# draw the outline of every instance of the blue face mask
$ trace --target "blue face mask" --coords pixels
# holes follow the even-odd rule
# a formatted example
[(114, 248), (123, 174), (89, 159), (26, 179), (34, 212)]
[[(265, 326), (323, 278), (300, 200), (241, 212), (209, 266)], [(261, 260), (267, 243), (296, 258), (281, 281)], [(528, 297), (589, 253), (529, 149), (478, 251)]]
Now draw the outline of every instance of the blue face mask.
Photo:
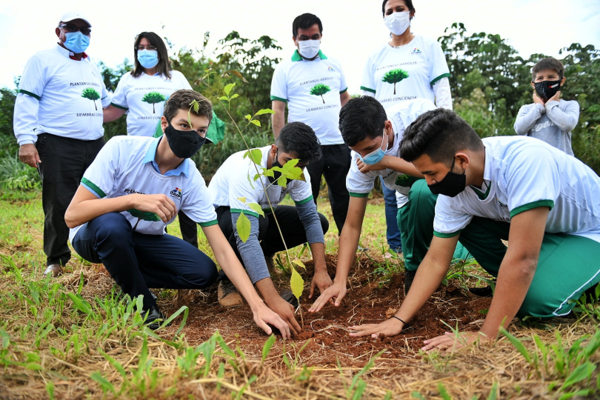
[(139, 50), (138, 53), (137, 58), (140, 63), (144, 68), (149, 69), (153, 68), (159, 63), (158, 54), (156, 50), (149, 50), (143, 49), (145, 50)]
[[(362, 162), (368, 165), (372, 165), (376, 164), (382, 160), (385, 155), (385, 151), (381, 148), (383, 147), (387, 150), (388, 141), (388, 137), (384, 130), (381, 146), (372, 152), (363, 157), (358, 155)], [(385, 142), (385, 147), (384, 145)]]
[(90, 43), (90, 37), (85, 35), (78, 31), (79, 32), (69, 32), (65, 33), (66, 39), (64, 46), (71, 51), (76, 54), (85, 52), (88, 47)]

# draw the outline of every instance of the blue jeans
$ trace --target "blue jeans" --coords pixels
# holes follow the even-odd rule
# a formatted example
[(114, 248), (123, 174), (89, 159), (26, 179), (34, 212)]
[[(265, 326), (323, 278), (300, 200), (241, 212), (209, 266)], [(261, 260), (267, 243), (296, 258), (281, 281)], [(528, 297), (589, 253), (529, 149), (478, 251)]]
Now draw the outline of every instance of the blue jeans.
[(385, 204), (386, 226), (387, 226), (386, 233), (387, 241), (389, 248), (397, 253), (402, 252), (402, 248), (401, 233), (397, 222), (398, 208), (396, 198), (396, 191), (390, 189), (385, 186), (381, 177), (380, 180), (383, 192)]
[(133, 297), (143, 295), (144, 310), (148, 310), (156, 304), (148, 288), (194, 289), (206, 288), (216, 281), (218, 275), (215, 263), (197, 248), (182, 240), (170, 235), (148, 235), (135, 232), (123, 214), (112, 212), (100, 216), (90, 221), (78, 231), (72, 242), (73, 248), (85, 259), (94, 263), (102, 263), (123, 292)]

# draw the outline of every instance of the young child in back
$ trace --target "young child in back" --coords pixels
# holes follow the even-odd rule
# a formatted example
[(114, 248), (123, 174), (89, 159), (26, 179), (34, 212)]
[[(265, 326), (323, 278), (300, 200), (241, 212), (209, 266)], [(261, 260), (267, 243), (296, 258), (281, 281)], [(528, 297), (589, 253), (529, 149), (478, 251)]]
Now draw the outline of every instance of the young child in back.
[(533, 104), (524, 105), (519, 111), (514, 126), (517, 135), (525, 135), (540, 139), (572, 156), (573, 154), (571, 143), (571, 132), (577, 124), (580, 110), (578, 102), (573, 100), (569, 101), (560, 99), (561, 90), (566, 80), (564, 76), (564, 67), (560, 61), (554, 58), (545, 58), (538, 62), (532, 69)]

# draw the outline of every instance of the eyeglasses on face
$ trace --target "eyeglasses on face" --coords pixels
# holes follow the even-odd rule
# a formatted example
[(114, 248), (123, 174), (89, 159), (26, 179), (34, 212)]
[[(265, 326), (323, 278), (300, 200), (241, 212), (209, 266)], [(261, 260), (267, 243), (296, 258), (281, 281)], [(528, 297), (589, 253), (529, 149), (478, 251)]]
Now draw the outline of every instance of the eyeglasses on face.
[(158, 49), (154, 46), (150, 45), (138, 45), (138, 46), (134, 48), (139, 51), (140, 50), (156, 50)]
[(91, 29), (88, 27), (78, 27), (77, 25), (68, 23), (66, 24), (59, 25), (60, 28), (64, 28), (65, 30), (66, 31), (71, 33), (80, 31), (83, 35), (89, 36), (91, 33)]

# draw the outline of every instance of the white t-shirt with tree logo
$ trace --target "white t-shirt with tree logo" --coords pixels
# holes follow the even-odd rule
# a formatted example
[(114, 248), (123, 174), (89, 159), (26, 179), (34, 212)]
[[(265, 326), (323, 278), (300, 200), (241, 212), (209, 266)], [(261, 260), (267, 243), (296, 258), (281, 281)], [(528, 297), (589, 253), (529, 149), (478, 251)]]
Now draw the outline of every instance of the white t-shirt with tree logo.
[(322, 145), (344, 144), (338, 125), (341, 106), (340, 94), (348, 90), (346, 80), (340, 64), (337, 60), (327, 57), (321, 51), (314, 61), (305, 61), (296, 51), (291, 59), (278, 65), (274, 73), (271, 86), (271, 100), (285, 101), (288, 105), (288, 122), (303, 122), (310, 126), (315, 132)]
[(48, 133), (58, 136), (82, 140), (95, 140), (103, 137), (103, 107), (108, 107), (110, 99), (101, 75), (95, 64), (87, 57), (79, 61), (70, 58), (70, 51), (57, 45), (52, 49), (40, 51), (28, 60), (19, 83), (19, 93), (16, 100), (14, 116), (14, 129), (19, 145), (37, 142), (37, 134)]
[(171, 71), (172, 78), (171, 79), (159, 74), (151, 76), (143, 73), (137, 78), (133, 77), (131, 73), (126, 73), (120, 80), (113, 96), (111, 104), (116, 107), (127, 111), (127, 130), (129, 135), (136, 136), (153, 136), (158, 122), (163, 114), (164, 106), (166, 101), (172, 93), (180, 89), (192, 89), (184, 75), (177, 71)]
[(433, 84), (445, 77), (450, 77), (448, 66), (439, 43), (432, 39), (416, 35), (411, 42), (403, 46), (393, 47), (386, 43), (373, 52), (368, 59), (365, 66), (360, 90), (370, 93), (387, 109), (399, 102), (419, 98), (423, 98), (435, 102)]

